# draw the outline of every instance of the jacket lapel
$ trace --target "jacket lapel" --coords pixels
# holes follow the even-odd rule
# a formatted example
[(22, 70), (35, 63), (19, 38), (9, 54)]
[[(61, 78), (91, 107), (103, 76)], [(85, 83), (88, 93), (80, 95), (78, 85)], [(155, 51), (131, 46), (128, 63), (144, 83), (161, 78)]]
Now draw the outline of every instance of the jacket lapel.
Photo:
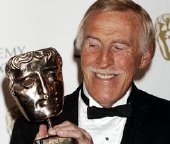
[(150, 144), (151, 142), (151, 138), (152, 126), (150, 122), (151, 120), (152, 119), (150, 114), (152, 113), (152, 112), (150, 107), (151, 106), (144, 102), (146, 100), (142, 99), (145, 97), (146, 93), (144, 93), (136, 88), (136, 87), (133, 83), (132, 88), (132, 90), (129, 99), (130, 104), (131, 102), (132, 108), (132, 113), (131, 117), (127, 118), (127, 122), (126, 122), (122, 139), (121, 144)]
[(78, 125), (78, 102), (79, 92), (82, 86), (82, 83), (73, 93), (64, 97), (64, 105), (62, 113), (58, 116), (54, 118), (54, 123), (57, 124), (61, 123), (67, 120), (68, 121), (69, 121), (75, 124), (76, 125)]

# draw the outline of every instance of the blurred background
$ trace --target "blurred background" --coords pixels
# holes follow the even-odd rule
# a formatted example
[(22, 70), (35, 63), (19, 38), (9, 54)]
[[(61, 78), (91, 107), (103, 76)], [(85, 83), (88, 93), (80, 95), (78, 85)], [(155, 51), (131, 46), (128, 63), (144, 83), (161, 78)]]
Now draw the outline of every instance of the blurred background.
[[(43, 48), (52, 47), (56, 48), (63, 58), (63, 72), (65, 91), (65, 95), (70, 93), (75, 90), (79, 83), (81, 76), (78, 72), (77, 62), (79, 61), (74, 48), (74, 42), (79, 23), (88, 7), (95, 1), (93, 0), (53, 0), (0, 0), (0, 87), (1, 85), (0, 94), (0, 120), (1, 124), (0, 133), (0, 144), (9, 144), (11, 132), (14, 120), (12, 119), (18, 114), (18, 110), (16, 107), (15, 102), (8, 92), (8, 83), (5, 74), (5, 66), (10, 57), (22, 53)], [(151, 16), (156, 28), (157, 47), (154, 59), (147, 73), (143, 78), (136, 81), (137, 86), (142, 89), (159, 97), (170, 100), (170, 90), (169, 86), (170, 80), (170, 26), (170, 0), (133, 0), (145, 8)]]

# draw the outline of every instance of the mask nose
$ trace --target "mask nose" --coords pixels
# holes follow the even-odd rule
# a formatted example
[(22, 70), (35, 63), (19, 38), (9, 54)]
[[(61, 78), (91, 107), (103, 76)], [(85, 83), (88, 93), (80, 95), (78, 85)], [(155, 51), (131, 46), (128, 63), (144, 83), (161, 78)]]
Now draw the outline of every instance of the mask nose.
[(46, 82), (45, 78), (43, 78), (43, 76), (39, 74), (40, 86), (41, 84), (40, 88), (41, 87), (40, 89), (42, 90), (40, 90), (44, 98), (47, 99), (49, 94), (48, 93), (48, 86)]

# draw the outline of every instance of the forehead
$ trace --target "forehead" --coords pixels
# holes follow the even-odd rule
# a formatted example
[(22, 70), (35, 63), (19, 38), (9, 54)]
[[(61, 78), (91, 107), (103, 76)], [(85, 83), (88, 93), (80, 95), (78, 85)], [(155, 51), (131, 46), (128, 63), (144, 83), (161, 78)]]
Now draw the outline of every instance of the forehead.
[(55, 63), (58, 61), (52, 59), (48, 59), (48, 60), (44, 57), (40, 58), (42, 59), (38, 59), (34, 58), (30, 61), (26, 62), (20, 64), (19, 68), (16, 69), (11, 71), (12, 76), (13, 74), (13, 79), (16, 80), (24, 77), (27, 76), (37, 73), (38, 74), (46, 74), (47, 72), (54, 71), (61, 71), (61, 65), (59, 63)]
[(59, 67), (63, 66), (62, 65), (62, 59), (58, 52), (53, 51), (49, 49), (43, 49), (45, 50), (40, 50), (26, 53), (15, 56), (10, 60), (8, 66), (12, 68), (9, 69), (14, 70), (21, 70), (27, 68), (33, 69), (34, 67), (34, 69), (40, 67), (48, 66), (49, 67), (55, 65)]
[(44, 57), (37, 59), (38, 58), (34, 58), (30, 61), (23, 63), (22, 62), (19, 68), (21, 71), (27, 70), (32, 71), (34, 71), (48, 68), (56, 66), (56, 67), (60, 67), (60, 63), (57, 61), (55, 57), (51, 57), (48, 59), (45, 55)]
[(131, 11), (119, 12), (121, 11), (103, 11), (98, 10), (91, 12), (85, 21), (84, 26), (85, 31), (92, 30), (95, 28), (97, 28), (99, 32), (101, 29), (101, 31), (110, 32), (110, 30), (115, 30), (113, 29), (124, 31), (131, 31), (135, 29), (139, 29), (140, 25), (140, 21), (138, 15)]

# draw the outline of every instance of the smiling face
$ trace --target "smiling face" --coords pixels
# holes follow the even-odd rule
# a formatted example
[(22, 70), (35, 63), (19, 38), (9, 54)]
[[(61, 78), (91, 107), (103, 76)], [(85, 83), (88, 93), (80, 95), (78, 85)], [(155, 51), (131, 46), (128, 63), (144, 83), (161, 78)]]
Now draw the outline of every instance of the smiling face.
[[(30, 121), (40, 121), (45, 120), (50, 117), (57, 115), (61, 112), (63, 104), (63, 84), (62, 71), (61, 66), (62, 68), (62, 62), (61, 58), (58, 53), (51, 53), (51, 55), (46, 56), (46, 51), (44, 51), (43, 55), (40, 57), (31, 57), (33, 58), (29, 61), (22, 62), (19, 66), (19, 70), (18, 68), (10, 72), (13, 76), (13, 79), (10, 79), (12, 84), (11, 83), (10, 91), (12, 95), (13, 95), (25, 117)], [(23, 54), (22, 54), (18, 56), (15, 57), (20, 60), (23, 56)]]
[(142, 29), (138, 19), (136, 15), (132, 11), (123, 12), (111, 11), (113, 12), (103, 11), (94, 11), (86, 20), (83, 27), (83, 40), (81, 52), (81, 63), (85, 84), (88, 91), (91, 96), (101, 105), (105, 107), (110, 107), (119, 99), (123, 96), (129, 88), (133, 80), (136, 73), (140, 68), (144, 68), (150, 61), (150, 52), (148, 51), (142, 54), (140, 49), (140, 45)]

